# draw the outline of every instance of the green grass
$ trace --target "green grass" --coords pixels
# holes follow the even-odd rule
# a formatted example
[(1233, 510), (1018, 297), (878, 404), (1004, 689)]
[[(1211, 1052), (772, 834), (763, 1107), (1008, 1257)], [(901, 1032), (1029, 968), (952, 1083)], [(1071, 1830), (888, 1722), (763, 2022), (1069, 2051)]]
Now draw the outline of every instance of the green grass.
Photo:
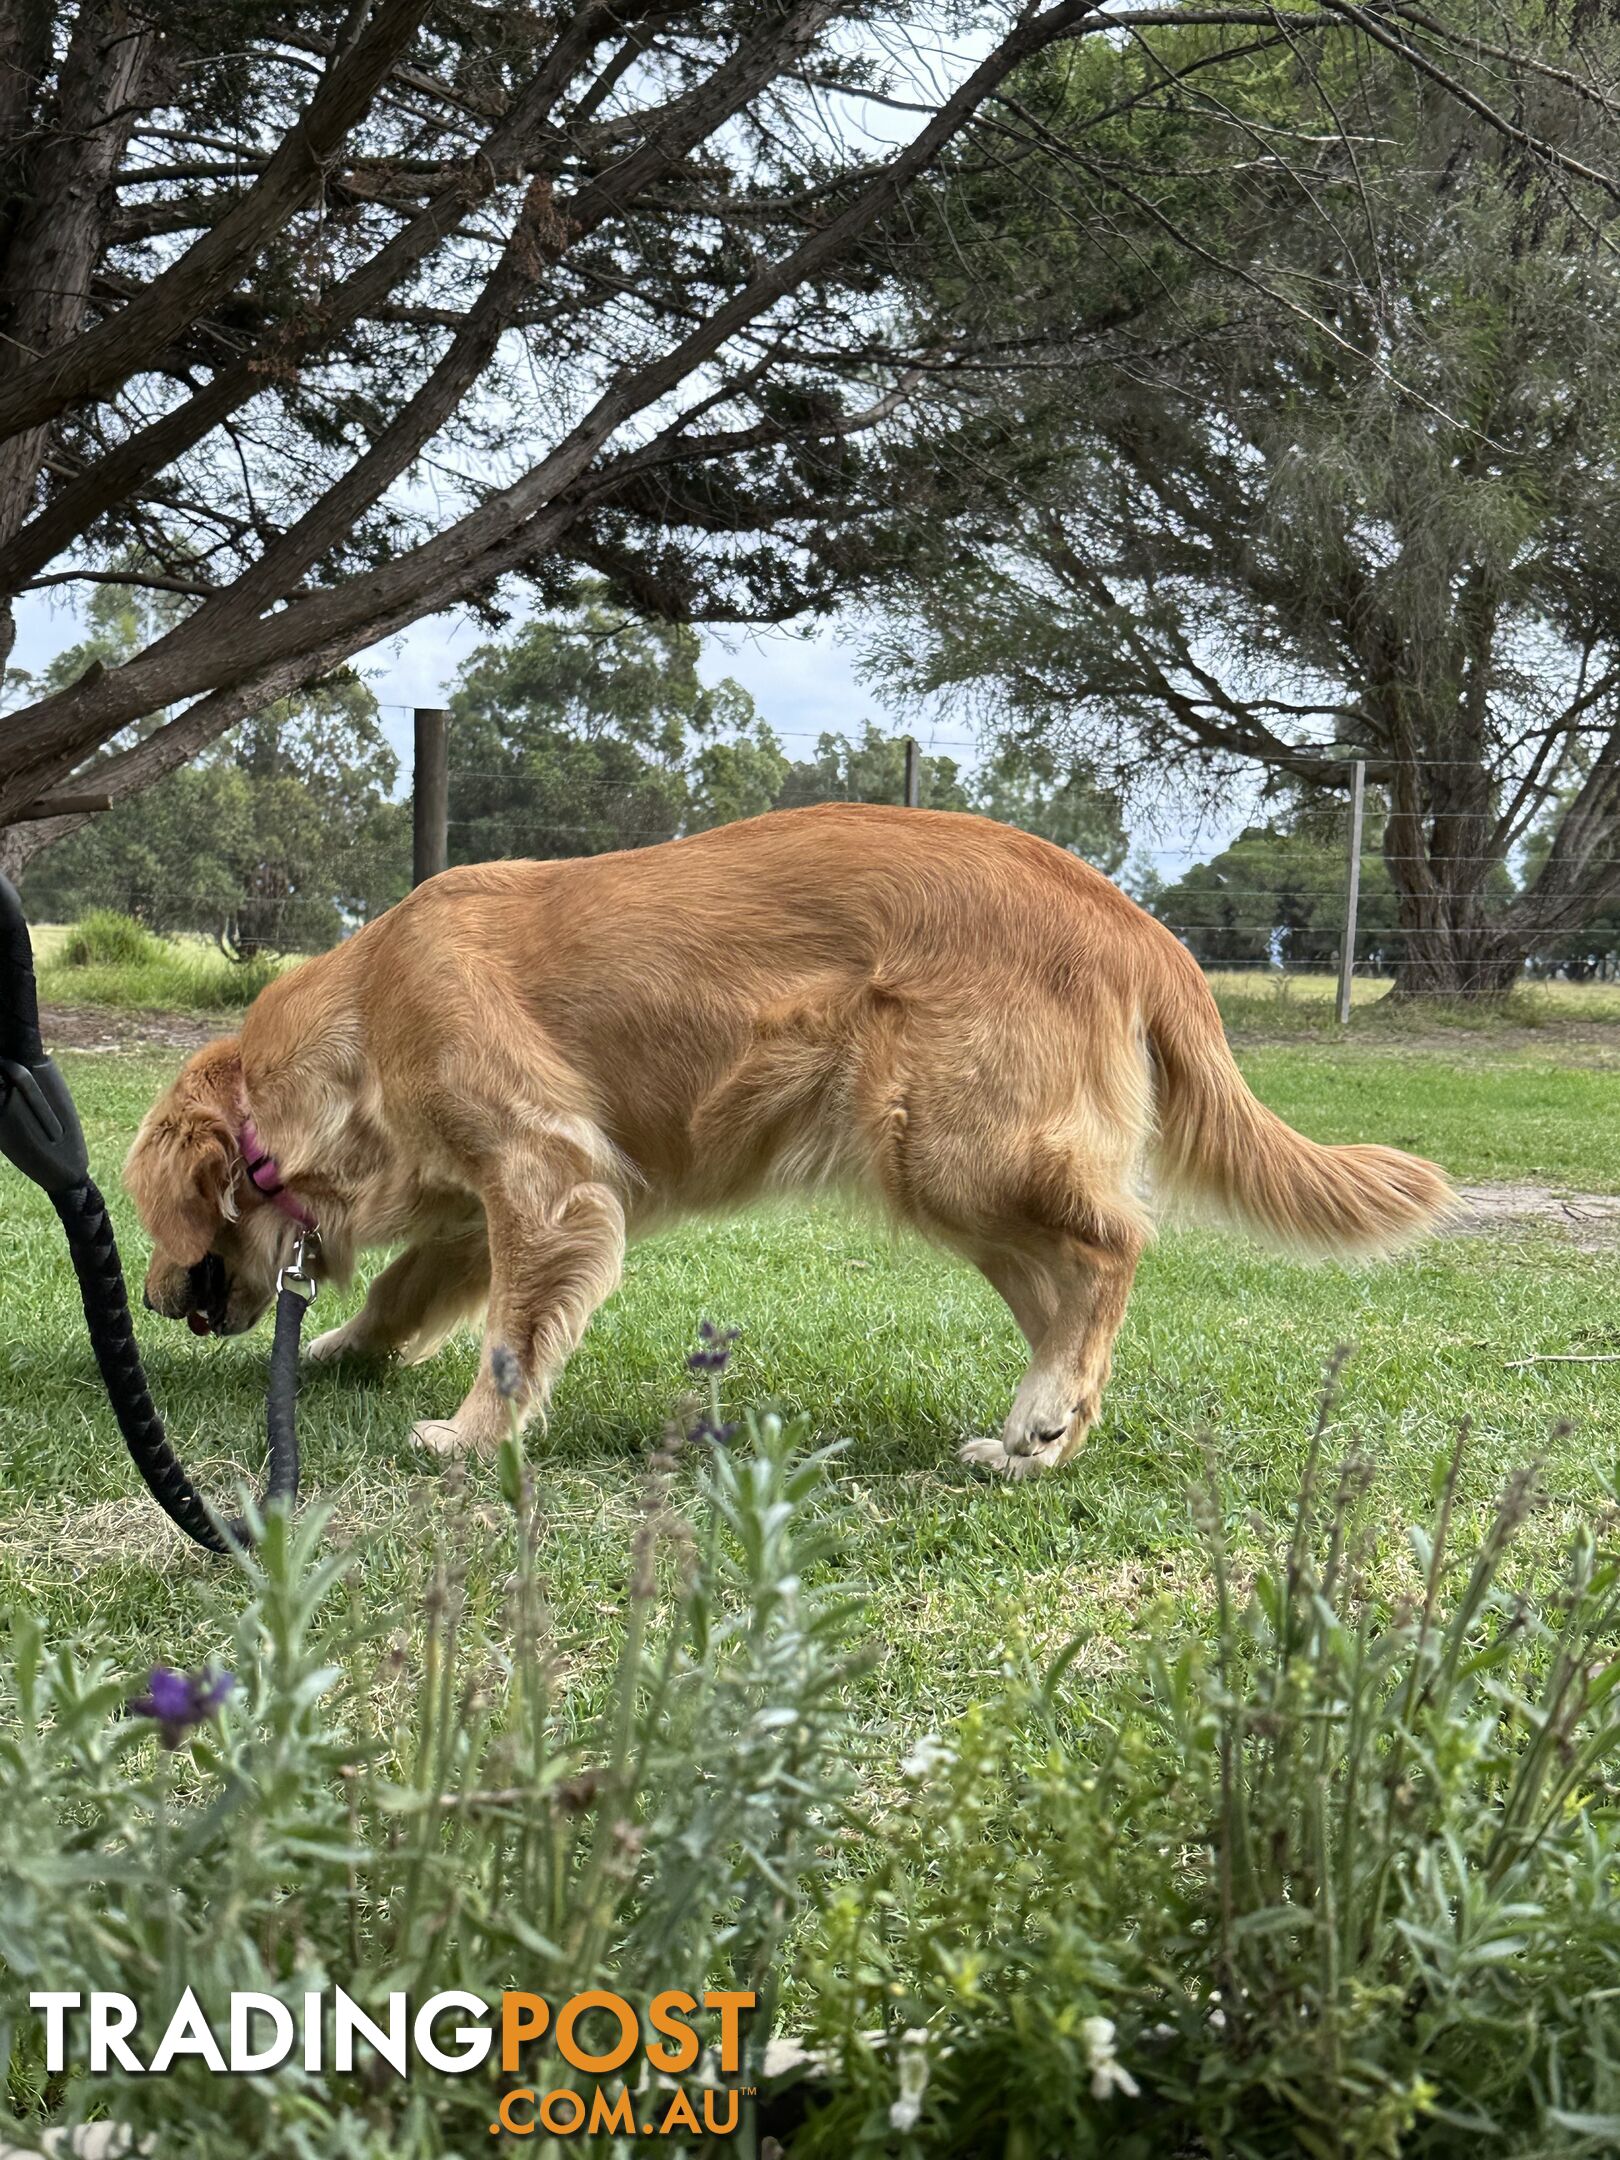
[[(1353, 983), (1351, 1034), (1395, 1041), (1445, 1032), (1495, 1036), (1505, 1030), (1605, 1029), (1620, 1026), (1620, 983), (1524, 982), (1503, 1001), (1403, 1004), (1391, 998), (1389, 980), (1358, 976)], [(1210, 971), (1208, 978), (1228, 1027), (1235, 1035), (1316, 1035), (1336, 1040), (1347, 1033), (1336, 1018), (1337, 978), (1326, 974), (1295, 974), (1284, 971)]]
[(1620, 1107), (1614, 1062), (1598, 1058), (1570, 1062), (1547, 1047), (1511, 1048), (1467, 1037), (1457, 1051), (1401, 1050), (1382, 1044), (1256, 1045), (1241, 1052), (1250, 1083), (1285, 1119), (1317, 1137), (1346, 1141), (1379, 1141), (1429, 1154), (1462, 1181), (1528, 1181), (1596, 1192), (1620, 1192)]
[[(1464, 1504), (1481, 1509), (1506, 1464), (1543, 1454), (1553, 1503), (1547, 1528), (1599, 1505), (1620, 1452), (1620, 1366), (1515, 1363), (1536, 1352), (1620, 1350), (1620, 1267), (1550, 1236), (1440, 1240), (1386, 1268), (1297, 1267), (1206, 1231), (1167, 1232), (1143, 1264), (1100, 1428), (1077, 1465), (1053, 1479), (1005, 1488), (957, 1465), (956, 1443), (998, 1425), (1022, 1364), (1022, 1344), (995, 1295), (967, 1268), (825, 1203), (683, 1227), (641, 1245), (560, 1386), (549, 1431), (532, 1439), (548, 1517), (547, 1580), (562, 1632), (615, 1638), (645, 1447), (686, 1378), (682, 1358), (702, 1316), (743, 1324), (732, 1396), (808, 1411), (820, 1436), (848, 1439), (842, 1469), (863, 1527), (850, 1568), (869, 1589), (871, 1626), (881, 1651), (861, 1714), (900, 1736), (930, 1728), (980, 1694), (1005, 1642), (1091, 1636), (1086, 1661), (1113, 1663), (1147, 1601), (1162, 1594), (1201, 1619), (1207, 1590), (1185, 1499), (1210, 1434), (1237, 1514), (1283, 1522), (1293, 1501), (1325, 1360), (1341, 1341), (1356, 1346), (1343, 1386), (1345, 1431), (1386, 1462), (1388, 1504), (1402, 1518), (1422, 1512), (1435, 1459), (1464, 1415), (1476, 1426)], [(42, 1196), (8, 1172), (0, 1184), (8, 1249), (0, 1371), (0, 1601), (26, 1600), (135, 1670), (159, 1659), (190, 1667), (223, 1652), (237, 1595), (225, 1569), (188, 1549), (139, 1488), (95, 1381), (57, 1224)], [(1528, 1178), (1620, 1191), (1620, 1129), (1604, 1072), (1480, 1043), (1441, 1053), (1359, 1044), (1334, 1057), (1310, 1046), (1261, 1047), (1244, 1060), (1264, 1097), (1319, 1138), (1381, 1137), (1425, 1149), (1465, 1178)], [(473, 1375), (476, 1346), (465, 1336), (420, 1368), (309, 1374), (302, 1403), (306, 1488), (336, 1502), (338, 1535), (359, 1548), (358, 1592), (414, 1601), (429, 1579), (446, 1474), (410, 1446), (412, 1419), (452, 1410)], [(260, 1462), (266, 1334), (215, 1344), (142, 1314), (139, 1327), (155, 1394), (186, 1457), (217, 1491)], [(64, 1056), (108, 1193), (135, 1122), (176, 1063), (175, 1055)], [(469, 1591), (480, 1606), (498, 1607), (502, 1563), (476, 1530), (494, 1470), (474, 1465)], [(138, 1287), (144, 1244), (120, 1198), (114, 1206), (127, 1268)], [(324, 1291), (312, 1326), (330, 1326), (346, 1302)]]
[(72, 1006), (98, 1006), (121, 1011), (165, 1011), (218, 1016), (227, 1021), (241, 1012), (287, 962), (271, 955), (239, 963), (200, 937), (156, 939), (131, 924), (127, 926), (148, 948), (137, 959), (101, 957), (101, 940), (76, 940), (77, 926), (34, 926), (32, 933), (40, 1001)]

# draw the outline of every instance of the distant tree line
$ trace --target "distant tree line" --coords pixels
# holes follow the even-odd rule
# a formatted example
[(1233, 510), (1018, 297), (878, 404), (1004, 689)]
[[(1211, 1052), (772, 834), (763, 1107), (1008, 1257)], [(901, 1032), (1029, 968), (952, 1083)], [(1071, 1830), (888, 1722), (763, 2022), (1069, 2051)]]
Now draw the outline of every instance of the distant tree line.
[[(692, 629), (629, 614), (592, 585), (569, 608), (530, 620), (472, 652), (451, 695), (450, 861), (578, 856), (655, 843), (770, 810), (838, 800), (901, 803), (905, 757), (901, 740), (874, 725), (822, 731), (809, 755), (792, 757), (735, 680), (706, 684), (699, 675), (700, 639)], [(60, 840), (28, 865), (22, 891), (35, 920), (68, 920), (95, 906), (117, 909), (158, 930), (204, 932), (246, 957), (265, 948), (319, 949), (394, 903), (409, 887), (411, 810), (370, 689), (357, 677), (341, 674), (271, 706), (188, 765)], [(1008, 745), (970, 771), (946, 757), (923, 755), (920, 778), (924, 806), (978, 812), (1035, 830), (1114, 875), (1124, 866), (1128, 844), (1118, 802), (1046, 750)], [(148, 631), (149, 600), (109, 586), (94, 597), (87, 637), (57, 661), (51, 673), (72, 678), (94, 663), (111, 664)]]
[[(1300, 796), (1272, 821), (1247, 827), (1231, 843), (1171, 879), (1148, 869), (1132, 880), (1137, 897), (1175, 932), (1204, 967), (1215, 969), (1270, 968), (1298, 972), (1336, 969), (1344, 935), (1347, 846), (1346, 815), (1332, 806)], [(1402, 951), (1400, 895), (1386, 859), (1388, 809), (1376, 796), (1369, 801), (1361, 854), (1355, 956), (1357, 969), (1376, 975), (1397, 975)], [(1620, 908), (1610, 904), (1577, 928), (1545, 934), (1530, 943), (1523, 965), (1528, 975), (1577, 981), (1620, 979)], [(1495, 864), (1481, 903), (1489, 917), (1509, 914), (1531, 886), (1552, 836), (1549, 830), (1533, 832), (1516, 864)]]
[[(564, 608), (520, 622), (471, 652), (451, 693), (450, 861), (585, 855), (655, 843), (770, 810), (833, 801), (901, 803), (905, 752), (890, 724), (825, 729), (796, 756), (734, 679), (704, 682), (697, 631), (630, 612), (591, 581)], [(357, 676), (341, 673), (269, 707), (187, 766), (60, 840), (28, 866), (23, 893), (35, 920), (69, 920), (94, 907), (113, 908), (157, 930), (203, 932), (238, 953), (322, 948), (394, 903), (409, 888), (411, 811), (371, 690)], [(919, 783), (924, 807), (976, 812), (1038, 833), (1125, 882), (1207, 967), (1321, 971), (1337, 965), (1344, 920), (1346, 813), (1341, 802), (1289, 781), (1273, 784), (1270, 817), (1171, 880), (1142, 867), (1127, 873), (1128, 838), (1119, 798), (1053, 744), (1012, 734), (972, 766), (924, 752)], [(1388, 861), (1388, 799), (1377, 787), (1369, 792), (1361, 868), (1356, 964), (1372, 973), (1395, 973), (1402, 953), (1401, 896)], [(128, 587), (104, 586), (86, 609), (86, 635), (53, 663), (39, 687), (118, 661), (172, 603)], [(1579, 980), (1620, 976), (1620, 901), (1530, 943), (1529, 973)], [(1513, 861), (1494, 864), (1481, 902), (1489, 914), (1512, 912), (1535, 881), (1568, 806), (1554, 801)]]
[[(767, 811), (833, 801), (900, 803), (904, 789), (904, 744), (886, 724), (827, 729), (796, 757), (736, 681), (704, 682), (695, 630), (629, 613), (593, 582), (568, 607), (520, 623), (470, 654), (451, 693), (451, 861), (577, 856), (646, 845)], [(35, 920), (69, 920), (95, 907), (113, 908), (157, 930), (205, 933), (245, 958), (265, 949), (319, 950), (393, 904), (409, 888), (411, 811), (371, 690), (356, 676), (342, 673), (266, 709), (192, 763), (63, 838), (28, 866), (23, 893)], [(919, 767), (924, 806), (979, 813), (1041, 834), (1127, 884), (1208, 968), (1323, 970), (1336, 966), (1344, 927), (1345, 808), (1305, 787), (1274, 787), (1271, 817), (1172, 879), (1127, 864), (1128, 838), (1118, 798), (1050, 744), (1012, 737), (993, 745), (974, 767), (924, 752)], [(1370, 791), (1361, 867), (1357, 966), (1393, 974), (1401, 955), (1401, 900), (1387, 860), (1387, 802)], [(112, 663), (143, 636), (166, 601), (113, 585), (98, 589), (86, 613), (86, 636), (55, 661), (44, 683)], [(1577, 980), (1620, 976), (1620, 903), (1530, 946), (1528, 972)], [(1565, 810), (1559, 802), (1530, 834), (1516, 863), (1495, 865), (1483, 905), (1507, 913), (1535, 877)]]
[[(828, 727), (807, 757), (792, 757), (741, 686), (729, 679), (708, 687), (698, 676), (699, 638), (691, 628), (636, 617), (593, 588), (571, 612), (537, 618), (470, 655), (451, 699), (450, 853), (452, 862), (507, 856), (569, 856), (647, 844), (767, 811), (835, 800), (901, 803), (904, 782), (902, 742), (870, 721), (855, 733)], [(1093, 785), (1087, 770), (1038, 747), (1009, 745), (971, 772), (946, 757), (923, 755), (919, 788), (924, 807), (977, 811), (1039, 832), (1112, 874), (1124, 864), (1128, 843), (1118, 801)]]

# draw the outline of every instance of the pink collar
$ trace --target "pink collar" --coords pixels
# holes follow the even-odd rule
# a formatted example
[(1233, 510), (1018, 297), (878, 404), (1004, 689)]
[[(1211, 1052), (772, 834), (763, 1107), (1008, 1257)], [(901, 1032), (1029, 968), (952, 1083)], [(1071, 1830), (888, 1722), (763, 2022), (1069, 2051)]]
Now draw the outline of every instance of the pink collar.
[(278, 1164), (263, 1146), (251, 1120), (244, 1120), (238, 1138), (238, 1146), (244, 1161), (249, 1181), (259, 1193), (286, 1215), (308, 1231), (316, 1228), (316, 1218), (307, 1206), (285, 1187)]

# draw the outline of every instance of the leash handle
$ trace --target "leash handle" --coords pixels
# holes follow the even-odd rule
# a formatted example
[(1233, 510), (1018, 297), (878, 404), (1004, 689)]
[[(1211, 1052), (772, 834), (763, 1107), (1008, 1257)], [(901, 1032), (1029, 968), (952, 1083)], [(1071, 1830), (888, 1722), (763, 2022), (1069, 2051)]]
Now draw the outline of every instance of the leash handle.
[(0, 1151), (27, 1177), (54, 1197), (74, 1190), (88, 1180), (88, 1156), (80, 1124), (65, 1082), (44, 1050), (39, 1023), (31, 944), (19, 897), (9, 881), (0, 875), (0, 1117)]
[(87, 1150), (79, 1120), (64, 1079), (52, 1061), (42, 1053), (32, 1064), (0, 1056), (0, 1078), (5, 1091), (0, 1103), (0, 1150), (19, 1170), (54, 1198), (84, 1185), (89, 1175)]
[(0, 1058), (35, 1067), (44, 1057), (39, 1021), (31, 941), (20, 897), (9, 880), (0, 874)]
[[(245, 1522), (225, 1523), (199, 1490), (169, 1442), (146, 1383), (112, 1226), (103, 1197), (90, 1176), (85, 1139), (66, 1082), (45, 1052), (40, 1030), (31, 942), (19, 895), (0, 874), (0, 1148), (0, 1153), (49, 1195), (65, 1230), (93, 1349), (109, 1400), (131, 1456), (153, 1496), (178, 1527), (199, 1545), (221, 1555), (251, 1543)], [(293, 1259), (280, 1276), (267, 1408), (269, 1464), (264, 1504), (296, 1501), (299, 1472), (296, 1412), (301, 1325), (316, 1285), (309, 1267), (318, 1244), (312, 1224), (300, 1233)]]

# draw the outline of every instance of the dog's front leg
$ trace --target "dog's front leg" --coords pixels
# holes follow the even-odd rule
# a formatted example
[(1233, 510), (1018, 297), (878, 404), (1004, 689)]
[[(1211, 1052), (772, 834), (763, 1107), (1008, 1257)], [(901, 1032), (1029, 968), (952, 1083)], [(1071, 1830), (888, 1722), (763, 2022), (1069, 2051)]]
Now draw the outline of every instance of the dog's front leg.
[[(424, 1421), (415, 1428), (415, 1438), (439, 1451), (494, 1450), (507, 1430), (510, 1402), (515, 1401), (520, 1421), (544, 1409), (550, 1391), (596, 1308), (619, 1283), (625, 1243), (624, 1211), (618, 1196), (604, 1184), (587, 1180), (560, 1185), (550, 1165), (503, 1164), (498, 1190), (485, 1193), (491, 1274), (487, 1325), (477, 1381), (453, 1419)], [(510, 1354), (505, 1393), (494, 1369), (493, 1352)]]
[(481, 1222), (473, 1232), (414, 1243), (375, 1278), (359, 1313), (307, 1344), (306, 1355), (317, 1363), (351, 1357), (397, 1356), (412, 1364), (432, 1354), (460, 1320), (474, 1318), (487, 1302), (489, 1279), (487, 1239)]

